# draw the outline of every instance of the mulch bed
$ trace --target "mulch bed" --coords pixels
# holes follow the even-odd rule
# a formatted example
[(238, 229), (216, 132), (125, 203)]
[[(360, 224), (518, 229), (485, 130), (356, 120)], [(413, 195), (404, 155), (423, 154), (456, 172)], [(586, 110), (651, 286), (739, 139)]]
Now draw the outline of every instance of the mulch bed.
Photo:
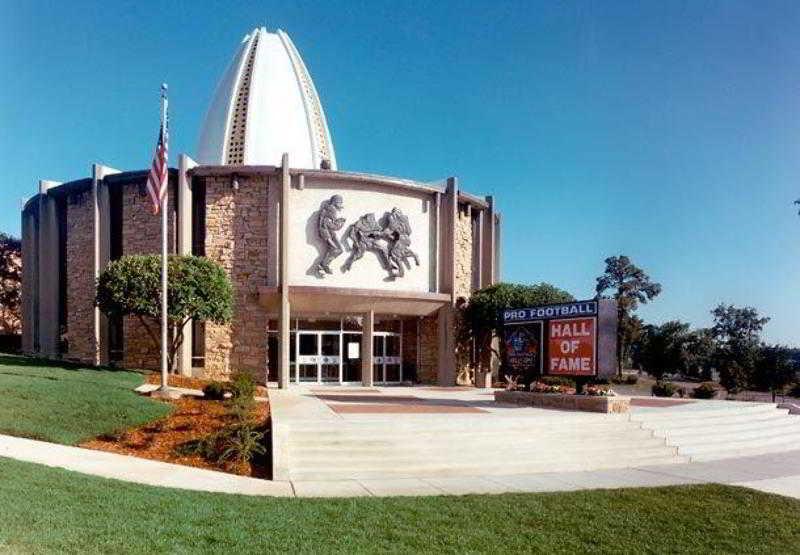
[[(190, 441), (201, 439), (221, 429), (232, 421), (222, 401), (203, 400), (190, 397), (185, 397), (178, 400), (169, 402), (175, 406), (174, 411), (166, 418), (116, 434), (99, 437), (81, 444), (82, 447), (184, 465), (262, 478), (269, 478), (268, 455), (260, 458), (246, 467), (237, 467), (217, 464), (207, 460), (198, 454), (184, 455), (176, 453), (177, 447)], [(256, 405), (256, 421), (267, 423), (269, 416), (269, 403), (259, 402)], [(172, 385), (180, 387), (195, 387), (176, 383)], [(185, 381), (191, 378), (180, 378)]]
[[(204, 379), (175, 375), (168, 376), (168, 383), (170, 386), (190, 389), (202, 390), (207, 385), (213, 381)], [(161, 376), (159, 372), (154, 372), (146, 375), (146, 383), (160, 385)], [(267, 397), (267, 388), (261, 385), (256, 387), (256, 396)]]

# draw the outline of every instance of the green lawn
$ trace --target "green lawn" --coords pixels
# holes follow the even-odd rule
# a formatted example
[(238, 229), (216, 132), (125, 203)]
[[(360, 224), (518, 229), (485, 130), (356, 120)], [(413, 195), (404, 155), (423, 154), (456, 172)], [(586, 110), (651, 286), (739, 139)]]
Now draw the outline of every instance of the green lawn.
[(447, 552), (642, 553), (779, 553), (800, 552), (800, 501), (732, 487), (714, 485), (541, 494), (516, 494), (451, 497), (339, 499), (335, 500), (259, 498), (181, 491), (129, 484), (0, 458), (0, 551), (93, 553), (196, 552), (235, 553), (277, 551), (304, 552)]
[(75, 444), (102, 434), (117, 431), (165, 416), (170, 410), (169, 405), (137, 395), (132, 389), (144, 382), (144, 376), (135, 372), (69, 367), (29, 358), (0, 355), (0, 433), (67, 444)]

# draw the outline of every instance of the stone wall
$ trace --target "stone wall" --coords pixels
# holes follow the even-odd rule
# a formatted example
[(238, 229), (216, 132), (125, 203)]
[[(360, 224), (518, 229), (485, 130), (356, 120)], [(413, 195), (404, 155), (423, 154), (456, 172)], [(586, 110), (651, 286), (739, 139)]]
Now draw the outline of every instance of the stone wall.
[(230, 177), (206, 178), (206, 256), (222, 265), (231, 279), (234, 289), (234, 319), (229, 325), (206, 324), (205, 376), (224, 379), (237, 370), (250, 372), (260, 381), (266, 381), (266, 343), (267, 315), (258, 302), (258, 287), (267, 283), (267, 204), (268, 192), (267, 177), (261, 177), (239, 178), (239, 190), (233, 190)]
[(94, 302), (95, 294), (94, 271), (94, 208), (91, 190), (72, 195), (68, 198), (66, 210), (67, 226), (66, 249), (67, 284), (66, 300), (68, 348), (65, 357), (72, 360), (76, 360), (86, 364), (97, 364), (99, 360), (99, 347), (96, 342), (94, 328)]
[[(159, 254), (161, 250), (161, 217), (152, 213), (152, 203), (145, 187), (145, 176), (141, 183), (130, 183), (122, 185), (122, 255), (151, 254)], [(157, 320), (147, 321), (152, 334), (158, 339), (157, 343), (137, 317), (126, 317), (123, 322), (124, 344), (123, 366), (127, 368), (135, 368), (156, 370), (160, 368), (160, 324)], [(168, 248), (173, 253), (175, 223), (174, 200), (174, 186), (168, 199), (170, 218), (168, 222), (169, 237)]]
[(433, 384), (437, 383), (438, 367), (438, 318), (436, 314), (423, 318), (420, 322), (420, 348), (419, 359), (420, 363), (417, 372), (417, 378), (420, 383)]
[(471, 211), (467, 205), (460, 205), (457, 213), (457, 217), (455, 227), (455, 271), (454, 288), (456, 300), (460, 297), (468, 299), (472, 292), (473, 274), (473, 231)]

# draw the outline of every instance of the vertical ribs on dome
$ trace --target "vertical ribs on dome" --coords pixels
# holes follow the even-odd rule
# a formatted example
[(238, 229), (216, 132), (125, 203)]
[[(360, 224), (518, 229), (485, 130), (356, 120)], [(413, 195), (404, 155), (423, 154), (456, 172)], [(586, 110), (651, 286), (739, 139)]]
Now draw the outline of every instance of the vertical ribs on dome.
[(248, 102), (250, 97), (250, 86), (255, 56), (257, 49), (260, 34), (257, 30), (252, 41), (236, 96), (231, 126), (228, 139), (226, 164), (231, 165), (244, 164), (245, 135), (247, 123)]

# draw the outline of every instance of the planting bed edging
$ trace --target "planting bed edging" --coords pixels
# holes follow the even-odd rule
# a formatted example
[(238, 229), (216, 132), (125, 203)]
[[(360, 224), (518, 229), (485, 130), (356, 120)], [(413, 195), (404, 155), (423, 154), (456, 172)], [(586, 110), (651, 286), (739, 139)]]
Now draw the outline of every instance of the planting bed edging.
[(494, 397), (496, 402), (508, 403), (523, 406), (531, 406), (539, 408), (606, 413), (625, 413), (629, 411), (630, 405), (630, 398), (621, 396), (601, 396), (571, 395), (552, 393), (540, 393), (520, 391), (494, 391)]

